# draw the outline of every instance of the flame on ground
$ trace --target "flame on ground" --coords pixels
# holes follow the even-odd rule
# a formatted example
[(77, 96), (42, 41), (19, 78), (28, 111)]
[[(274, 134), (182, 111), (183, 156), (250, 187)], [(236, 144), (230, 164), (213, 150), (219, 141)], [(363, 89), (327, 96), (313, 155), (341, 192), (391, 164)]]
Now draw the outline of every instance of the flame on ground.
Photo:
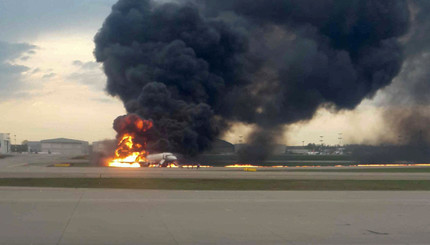
[(340, 168), (345, 167), (430, 167), (430, 164), (426, 163), (414, 164), (404, 164), (398, 163), (400, 164), (362, 164), (342, 165), (328, 166), (312, 165), (306, 166), (308, 165), (287, 166), (282, 165), (270, 166), (253, 165), (247, 164), (238, 164), (224, 166), (227, 168), (311, 168), (332, 167)]
[(235, 164), (233, 165), (228, 165), (224, 167), (229, 168), (259, 168), (264, 166), (253, 165), (247, 164)]
[(137, 117), (128, 117), (123, 121), (127, 126), (131, 125), (136, 132), (131, 132), (125, 133), (119, 137), (119, 141), (115, 153), (114, 158), (109, 160), (107, 165), (110, 167), (129, 168), (137, 168), (141, 167), (140, 162), (149, 162), (146, 158), (149, 153), (146, 150), (146, 138), (142, 137), (139, 137), (139, 142), (136, 142), (137, 135), (145, 132), (153, 126), (153, 124), (151, 121), (143, 120)]
[(126, 168), (139, 168), (141, 167), (139, 163), (132, 163), (116, 162), (110, 162), (109, 165), (109, 167)]
[[(108, 165), (109, 167), (132, 168), (139, 168), (140, 166), (139, 162), (145, 162), (148, 154), (145, 150), (141, 149), (142, 145), (133, 143), (133, 137), (129, 135), (125, 135), (120, 141), (117, 148), (115, 152), (115, 157), (109, 161)], [(135, 148), (139, 148), (141, 150), (135, 150)]]
[(358, 164), (360, 165), (355, 165), (353, 166), (360, 167), (393, 167), (410, 166), (427, 167), (429, 167), (430, 165), (430, 164), (367, 164), (369, 165), (362, 164)]
[(205, 165), (182, 165), (179, 167), (184, 168), (213, 168), (213, 166)]

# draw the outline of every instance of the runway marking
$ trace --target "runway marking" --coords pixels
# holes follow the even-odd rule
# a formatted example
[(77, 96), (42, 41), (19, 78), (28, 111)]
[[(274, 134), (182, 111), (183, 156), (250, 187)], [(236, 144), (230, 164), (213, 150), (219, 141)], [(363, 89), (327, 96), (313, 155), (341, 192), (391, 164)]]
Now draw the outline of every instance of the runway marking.
[(389, 233), (378, 232), (370, 230), (365, 230), (368, 231), (370, 233), (378, 235), (389, 235)]
[(167, 232), (174, 242), (174, 243), (178, 245), (179, 243), (176, 239), (174, 235), (168, 227), (168, 226), (164, 220), (162, 215), (161, 214), (158, 210), (158, 209), (154, 207), (157, 206), (153, 204), (153, 200), (151, 199), (149, 199), (149, 205), (153, 207), (154, 212), (159, 216), (159, 219), (162, 225), (166, 230)]
[(23, 163), (19, 164), (14, 164), (8, 165), (5, 167), (9, 168), (22, 167), (28, 165), (28, 163)]
[(81, 201), (85, 191), (82, 191), (82, 192), (78, 200), (75, 205), (73, 210), (64, 228), (57, 243), (57, 245), (59, 245), (61, 242), (65, 232), (67, 229), (77, 209), (77, 208), (79, 205)]

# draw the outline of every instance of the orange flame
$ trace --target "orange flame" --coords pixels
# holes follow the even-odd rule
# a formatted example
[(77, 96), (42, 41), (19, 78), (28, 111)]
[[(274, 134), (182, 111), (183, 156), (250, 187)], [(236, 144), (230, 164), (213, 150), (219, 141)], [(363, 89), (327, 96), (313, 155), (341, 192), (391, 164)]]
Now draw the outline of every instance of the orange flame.
[(257, 168), (261, 167), (261, 166), (246, 164), (233, 164), (235, 165), (230, 165), (224, 166), (227, 168)]
[[(109, 160), (108, 165), (109, 167), (132, 168), (137, 168), (141, 167), (140, 163), (147, 162), (146, 156), (149, 154), (146, 150), (146, 141), (139, 143), (135, 142), (135, 136), (131, 134), (124, 133), (118, 143), (114, 158)], [(137, 130), (144, 132), (151, 128), (153, 125), (151, 121), (145, 121), (141, 119), (131, 122), (126, 123), (133, 123)]]
[[(362, 164), (340, 165), (336, 165), (333, 167), (337, 168), (366, 167), (430, 167), (430, 164), (426, 163), (420, 163), (416, 164), (412, 163), (405, 164), (397, 163), (392, 163), (390, 164)], [(328, 167), (332, 167), (332, 166), (308, 165), (286, 166), (286, 165), (264, 166), (259, 165), (241, 164), (236, 164), (232, 165), (228, 165), (224, 167), (227, 168), (315, 168)]]

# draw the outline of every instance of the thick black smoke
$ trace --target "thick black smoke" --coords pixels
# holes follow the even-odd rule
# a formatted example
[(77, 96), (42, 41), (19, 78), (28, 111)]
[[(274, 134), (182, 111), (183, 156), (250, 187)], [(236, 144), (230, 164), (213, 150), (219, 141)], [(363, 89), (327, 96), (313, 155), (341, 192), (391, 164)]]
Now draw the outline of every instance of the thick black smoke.
[(382, 92), (382, 102), (380, 102), (384, 109), (383, 115), (385, 128), (392, 133), (391, 140), (387, 140), (385, 135), (381, 135), (380, 142), (386, 144), (382, 147), (372, 148), (371, 147), (355, 148), (355, 156), (366, 161), (370, 160), (375, 161), (397, 161), (401, 160), (419, 162), (428, 162), (430, 158), (430, 81), (430, 17), (428, 14), (430, 10), (430, 1), (424, 0), (413, 0), (409, 2), (411, 25), (410, 31), (403, 37), (401, 41), (404, 45), (404, 49), (405, 59), (401, 71), (390, 86)]
[(428, 68), (430, 65), (430, 15), (428, 14), (430, 10), (430, 1), (424, 0), (414, 0), (410, 2), (410, 8), (412, 13), (411, 18), (411, 25), (410, 32), (404, 37), (402, 41), (405, 47), (405, 54), (406, 58), (401, 71), (398, 77), (396, 77), (392, 85), (385, 92), (386, 97), (384, 106), (392, 105), (397, 106), (403, 106), (430, 105), (430, 71)]
[(158, 3), (147, 0), (120, 0), (113, 7), (103, 26), (95, 38), (96, 45), (95, 54), (98, 62), (103, 62), (108, 81), (107, 90), (111, 95), (121, 97), (128, 111), (154, 121), (154, 147), (160, 151), (169, 150), (190, 155), (196, 154), (210, 147), (212, 141), (234, 122), (256, 124), (256, 130), (250, 137), (251, 148), (243, 150), (243, 157), (257, 148), (263, 151), (252, 158), (263, 158), (270, 153), (270, 146), (276, 139), (283, 125), (311, 119), (320, 106), (330, 106), (338, 110), (355, 108), (363, 99), (372, 97), (379, 89), (389, 85), (400, 69), (403, 61), (403, 51), (398, 39), (408, 31), (410, 16), (407, 1), (349, 0), (253, 0), (193, 0), (176, 3)]

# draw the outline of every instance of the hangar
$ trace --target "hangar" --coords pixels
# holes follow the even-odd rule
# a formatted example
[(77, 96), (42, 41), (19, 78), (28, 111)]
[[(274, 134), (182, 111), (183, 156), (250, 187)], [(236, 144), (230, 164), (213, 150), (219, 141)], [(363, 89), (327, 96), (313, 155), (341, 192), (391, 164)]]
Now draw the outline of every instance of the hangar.
[(28, 152), (33, 153), (37, 153), (42, 151), (41, 148), (41, 142), (39, 141), (29, 141), (28, 140), (27, 145)]
[(89, 144), (87, 141), (83, 141), (71, 139), (61, 138), (57, 138), (55, 139), (42, 140), (41, 143), (41, 152), (56, 153), (72, 155), (85, 155), (89, 153)]
[(211, 150), (206, 153), (215, 154), (221, 154), (234, 153), (234, 145), (226, 141), (219, 139), (217, 139), (213, 142)]
[(101, 141), (96, 141), (92, 143), (92, 152), (97, 152), (101, 153), (108, 152), (114, 152), (115, 148), (116, 148), (117, 144), (116, 140), (105, 140)]

